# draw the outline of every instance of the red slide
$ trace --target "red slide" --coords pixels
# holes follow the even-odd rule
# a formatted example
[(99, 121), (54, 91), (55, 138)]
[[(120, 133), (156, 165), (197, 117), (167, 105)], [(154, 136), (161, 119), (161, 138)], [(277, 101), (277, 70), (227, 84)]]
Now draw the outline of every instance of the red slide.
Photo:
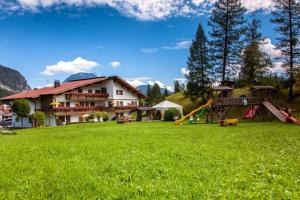
[(253, 119), (259, 107), (260, 106), (255, 105), (257, 106), (250, 106), (245, 113), (243, 117), (245, 119)]
[(297, 119), (292, 116), (291, 116), (285, 112), (281, 110), (280, 112), (285, 116), (287, 117), (285, 118), (289, 119), (287, 120), (294, 123), (300, 125), (300, 120)]

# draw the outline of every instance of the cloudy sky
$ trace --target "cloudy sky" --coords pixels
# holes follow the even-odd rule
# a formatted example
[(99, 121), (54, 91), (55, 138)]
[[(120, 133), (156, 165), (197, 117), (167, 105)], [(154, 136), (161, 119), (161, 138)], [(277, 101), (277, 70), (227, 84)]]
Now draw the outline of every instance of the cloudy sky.
[[(129, 80), (134, 85), (157, 82), (161, 85), (172, 86), (174, 79), (184, 79), (185, 70), (189, 47), (194, 36), (198, 23), (202, 23), (207, 33), (209, 31), (207, 24), (211, 6), (215, 0), (0, 0), (0, 64), (19, 70), (26, 78), (32, 87), (44, 86), (52, 83), (54, 79), (64, 80), (69, 74), (81, 72), (93, 72), (100, 76), (118, 75)], [(270, 12), (273, 8), (271, 0), (242, 0), (243, 4), (251, 11), (256, 11), (258, 18), (262, 20), (262, 31), (265, 38), (265, 44), (262, 48), (273, 56), (279, 53), (274, 47), (276, 33), (272, 32), (273, 27), (270, 21)]]

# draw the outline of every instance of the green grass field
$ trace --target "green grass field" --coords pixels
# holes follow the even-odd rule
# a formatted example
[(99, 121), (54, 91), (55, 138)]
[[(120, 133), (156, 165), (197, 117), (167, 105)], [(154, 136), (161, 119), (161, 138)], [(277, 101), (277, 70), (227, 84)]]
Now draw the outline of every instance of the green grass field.
[(280, 199), (300, 199), (300, 126), (275, 123), (248, 123), (240, 124), (236, 127), (227, 127), (223, 128), (216, 125), (198, 125), (176, 126), (171, 123), (136, 123), (121, 125), (111, 122), (100, 124), (86, 124), (36, 129), (20, 130), (17, 135), (0, 135), (0, 199), (169, 199)]

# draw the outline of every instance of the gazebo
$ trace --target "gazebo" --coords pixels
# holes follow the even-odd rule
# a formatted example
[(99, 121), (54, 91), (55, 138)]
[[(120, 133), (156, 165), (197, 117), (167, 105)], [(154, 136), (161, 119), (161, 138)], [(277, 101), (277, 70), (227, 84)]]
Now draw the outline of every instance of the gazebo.
[(152, 107), (152, 108), (156, 109), (156, 110), (161, 112), (162, 119), (164, 115), (164, 113), (165, 111), (171, 108), (175, 108), (179, 110), (181, 113), (182, 115), (183, 113), (183, 106), (179, 105), (169, 101), (166, 100), (162, 102)]

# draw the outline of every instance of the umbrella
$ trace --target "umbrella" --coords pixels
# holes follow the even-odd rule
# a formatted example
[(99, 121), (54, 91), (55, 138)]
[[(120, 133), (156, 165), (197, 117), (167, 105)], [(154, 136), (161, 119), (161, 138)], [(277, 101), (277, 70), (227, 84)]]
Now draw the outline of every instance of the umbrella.
[(53, 102), (49, 105), (60, 105), (62, 103), (58, 102)]

